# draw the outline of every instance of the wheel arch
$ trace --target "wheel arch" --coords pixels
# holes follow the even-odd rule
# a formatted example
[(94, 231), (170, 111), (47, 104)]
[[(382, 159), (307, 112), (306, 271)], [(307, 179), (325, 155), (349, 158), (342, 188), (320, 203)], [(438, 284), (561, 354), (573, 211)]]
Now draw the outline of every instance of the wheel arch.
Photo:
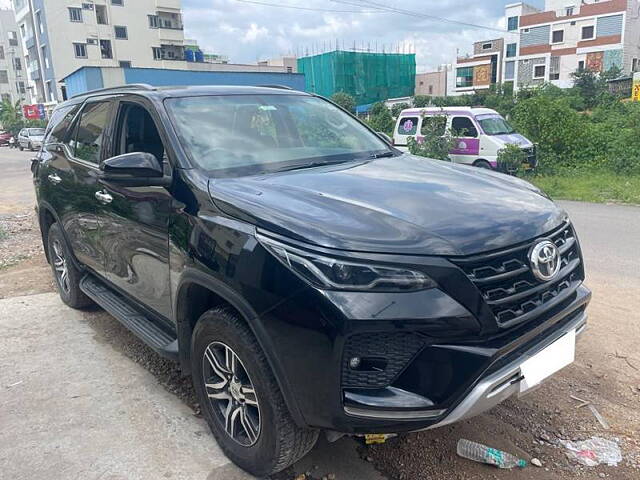
[(232, 309), (247, 325), (255, 337), (265, 355), (291, 414), (297, 424), (302, 427), (306, 425), (304, 418), (297, 405), (283, 368), (273, 350), (267, 333), (259, 321), (257, 312), (238, 294), (225, 284), (205, 273), (197, 270), (192, 270), (183, 274), (179, 285), (174, 296), (174, 308), (179, 349), (179, 359), (182, 372), (188, 375), (191, 371), (191, 343), (193, 330), (198, 320), (203, 313), (213, 308), (220, 307), (226, 307)]

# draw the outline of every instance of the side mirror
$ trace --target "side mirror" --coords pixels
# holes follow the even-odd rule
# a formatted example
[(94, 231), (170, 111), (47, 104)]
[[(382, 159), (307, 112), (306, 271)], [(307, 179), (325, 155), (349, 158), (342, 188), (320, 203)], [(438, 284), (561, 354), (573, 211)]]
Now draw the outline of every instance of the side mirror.
[(161, 164), (153, 154), (145, 152), (134, 152), (113, 157), (104, 161), (100, 167), (101, 171), (100, 178), (102, 182), (115, 184), (123, 186), (168, 186), (171, 182), (171, 177), (165, 176)]
[(393, 141), (386, 133), (382, 132), (376, 132), (378, 136), (382, 138), (385, 142), (392, 146), (393, 146)]

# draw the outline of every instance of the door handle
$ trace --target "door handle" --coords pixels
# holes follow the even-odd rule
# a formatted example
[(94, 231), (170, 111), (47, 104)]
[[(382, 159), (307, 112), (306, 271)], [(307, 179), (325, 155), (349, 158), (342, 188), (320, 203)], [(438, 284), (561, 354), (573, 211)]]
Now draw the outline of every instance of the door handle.
[(105, 204), (109, 204), (113, 201), (113, 197), (109, 194), (103, 191), (99, 191), (95, 193), (95, 197), (100, 203)]
[(62, 181), (62, 179), (58, 176), (55, 174), (50, 174), (49, 176), (48, 174), (48, 179), (52, 184), (56, 185), (61, 183)]

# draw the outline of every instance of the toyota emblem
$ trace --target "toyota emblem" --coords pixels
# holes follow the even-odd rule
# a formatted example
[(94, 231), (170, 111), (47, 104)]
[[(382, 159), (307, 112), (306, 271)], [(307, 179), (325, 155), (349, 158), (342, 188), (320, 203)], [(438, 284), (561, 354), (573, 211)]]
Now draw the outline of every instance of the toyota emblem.
[(553, 279), (559, 271), (561, 266), (561, 260), (560, 253), (556, 245), (549, 240), (542, 240), (533, 247), (530, 253), (529, 257), (533, 275), (539, 280), (545, 282)]

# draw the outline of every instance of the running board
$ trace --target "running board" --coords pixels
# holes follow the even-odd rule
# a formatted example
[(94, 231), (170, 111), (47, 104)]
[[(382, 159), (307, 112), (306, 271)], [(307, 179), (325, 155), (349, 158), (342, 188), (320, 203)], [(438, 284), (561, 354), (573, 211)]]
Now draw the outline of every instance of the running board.
[(178, 342), (176, 336), (159, 327), (156, 322), (135, 308), (121, 295), (108, 287), (93, 275), (87, 273), (80, 282), (80, 289), (90, 298), (119, 321), (134, 334), (160, 355), (178, 362)]

